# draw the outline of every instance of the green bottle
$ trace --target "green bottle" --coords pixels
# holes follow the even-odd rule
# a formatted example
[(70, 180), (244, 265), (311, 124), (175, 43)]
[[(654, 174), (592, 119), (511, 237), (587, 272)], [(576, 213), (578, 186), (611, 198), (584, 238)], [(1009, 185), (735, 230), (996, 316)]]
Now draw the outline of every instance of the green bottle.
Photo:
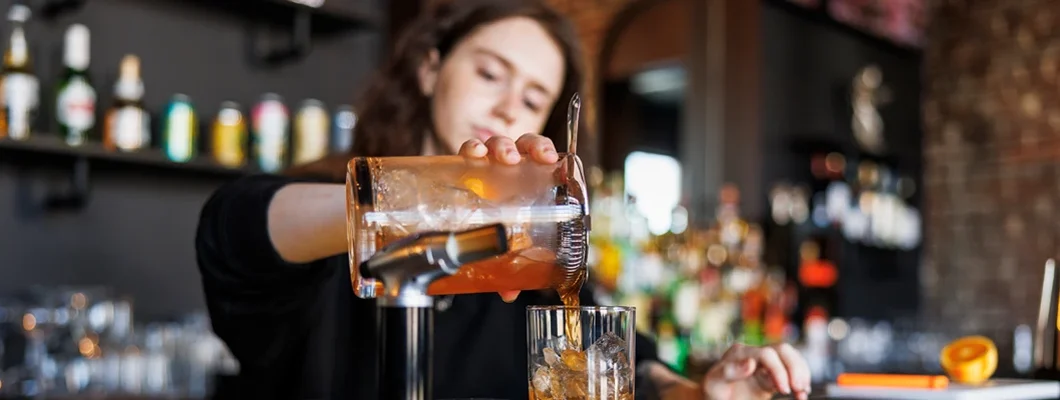
[(69, 146), (79, 146), (85, 142), (96, 123), (95, 113), (97, 100), (97, 94), (87, 72), (90, 63), (89, 32), (88, 28), (80, 24), (73, 24), (66, 30), (64, 49), (64, 72), (58, 87), (56, 95), (56, 116), (60, 129), (59, 133)]
[(189, 97), (182, 94), (176, 94), (165, 109), (162, 141), (162, 148), (167, 158), (175, 162), (186, 162), (197, 156), (198, 140), (198, 120), (193, 106)]
[(659, 358), (677, 373), (683, 375), (686, 373), (687, 362), (690, 351), (687, 339), (675, 331), (674, 327), (670, 321), (662, 321), (658, 330), (657, 342)]

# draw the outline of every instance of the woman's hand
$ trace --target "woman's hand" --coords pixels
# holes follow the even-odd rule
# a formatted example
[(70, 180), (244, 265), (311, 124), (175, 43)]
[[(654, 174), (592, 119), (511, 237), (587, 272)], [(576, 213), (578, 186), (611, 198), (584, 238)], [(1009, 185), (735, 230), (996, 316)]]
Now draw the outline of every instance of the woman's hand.
[[(476, 139), (469, 140), (460, 147), (459, 154), (467, 158), (476, 159), (488, 157), (491, 161), (507, 165), (513, 165), (520, 162), (523, 154), (529, 155), (530, 159), (543, 164), (553, 164), (559, 160), (559, 155), (552, 141), (546, 137), (535, 134), (526, 134), (513, 142), (510, 138), (501, 136), (493, 136), (484, 143)], [(506, 302), (512, 302), (517, 298), (519, 291), (500, 292), (502, 299)]]
[(793, 394), (796, 399), (807, 399), (810, 392), (810, 374), (808, 365), (800, 353), (787, 343), (763, 347), (754, 347), (737, 344), (727, 350), (720, 361), (709, 370), (704, 379), (704, 389), (707, 400), (768, 399), (775, 393)]
[(493, 136), (484, 143), (476, 139), (467, 140), (459, 149), (459, 154), (468, 158), (479, 158), (488, 157), (493, 161), (508, 165), (513, 165), (521, 162), (521, 155), (526, 154), (535, 161), (545, 164), (551, 164), (558, 161), (559, 156), (555, 147), (551, 140), (546, 137), (535, 134), (525, 134), (514, 142), (509, 138), (501, 136)]

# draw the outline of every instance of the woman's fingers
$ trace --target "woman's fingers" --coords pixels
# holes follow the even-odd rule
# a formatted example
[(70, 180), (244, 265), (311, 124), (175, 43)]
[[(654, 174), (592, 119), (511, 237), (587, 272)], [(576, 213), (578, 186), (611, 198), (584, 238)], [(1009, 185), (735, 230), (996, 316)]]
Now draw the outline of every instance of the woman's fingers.
[(532, 159), (538, 162), (548, 164), (554, 163), (558, 161), (559, 157), (558, 153), (552, 141), (546, 137), (535, 134), (527, 134), (520, 137), (516, 142), (516, 146), (520, 153), (529, 154)]
[(476, 139), (472, 139), (464, 142), (458, 152), (461, 156), (474, 159), (488, 157), (491, 161), (506, 165), (518, 164), (522, 159), (522, 155), (525, 154), (538, 163), (551, 164), (559, 161), (559, 155), (552, 141), (546, 137), (534, 134), (525, 134), (516, 141), (504, 136), (493, 136), (484, 143)]
[(458, 152), (459, 155), (469, 158), (480, 158), (485, 157), (488, 153), (488, 149), (479, 139), (472, 139), (463, 143)]
[(755, 359), (751, 358), (744, 358), (742, 359), (737, 359), (730, 361), (725, 365), (723, 370), (725, 379), (731, 381), (743, 380), (749, 378), (754, 372), (757, 365)]
[(772, 383), (777, 390), (784, 394), (791, 394), (791, 380), (788, 371), (779, 354), (773, 347), (754, 348), (755, 353), (754, 357), (758, 363), (761, 369), (767, 370), (772, 379)]
[(521, 157), (515, 143), (509, 138), (501, 136), (493, 136), (485, 142), (490, 158), (494, 161), (503, 164), (516, 164), (521, 161)]
[(810, 392), (810, 371), (808, 365), (798, 351), (788, 344), (781, 344), (764, 347), (756, 347), (734, 344), (722, 357), (718, 364), (709, 371), (704, 386), (708, 394), (713, 394), (724, 398), (745, 388), (754, 392), (763, 394), (779, 392), (792, 395), (797, 399), (807, 399)]
[(811, 384), (810, 372), (809, 367), (805, 360), (791, 344), (784, 343), (774, 346), (786, 368), (790, 379), (791, 388), (797, 392), (809, 392)]

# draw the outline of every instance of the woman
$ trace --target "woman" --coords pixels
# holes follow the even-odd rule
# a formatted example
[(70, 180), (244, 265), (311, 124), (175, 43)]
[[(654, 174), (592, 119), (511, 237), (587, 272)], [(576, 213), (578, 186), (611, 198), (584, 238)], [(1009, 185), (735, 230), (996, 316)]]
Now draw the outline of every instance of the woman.
[[(199, 265), (214, 329), (240, 362), (240, 375), (228, 389), (234, 398), (277, 399), (375, 399), (375, 302), (354, 297), (350, 283), (345, 228), (344, 156), (291, 171), (296, 177), (250, 176), (219, 188), (204, 207), (196, 240)], [(521, 152), (540, 162), (551, 163), (558, 159), (551, 137), (563, 137), (566, 104), (582, 80), (575, 34), (567, 21), (535, 0), (470, 0), (441, 3), (408, 30), (394, 56), (368, 90), (361, 106), (354, 153), (371, 156), (458, 154), (471, 158), (488, 157), (504, 163), (516, 163)], [(442, 301), (435, 320), (435, 397), (440, 398), (484, 397), (518, 399), (527, 397), (525, 307), (532, 304), (556, 304), (556, 298), (543, 292), (461, 295)], [(809, 386), (808, 368), (791, 346), (731, 348), (702, 384), (691, 383), (656, 362), (652, 342), (638, 336), (638, 372), (666, 392), (681, 398), (741, 399), (767, 398), (775, 391), (805, 394)], [(590, 304), (591, 297), (583, 294), (583, 303)]]

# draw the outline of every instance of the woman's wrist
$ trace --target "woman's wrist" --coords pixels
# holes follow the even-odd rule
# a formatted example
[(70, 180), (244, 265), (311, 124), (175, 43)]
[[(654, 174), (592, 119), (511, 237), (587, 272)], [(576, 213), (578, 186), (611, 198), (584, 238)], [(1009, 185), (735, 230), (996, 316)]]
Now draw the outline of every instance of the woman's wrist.
[(658, 398), (664, 400), (705, 400), (703, 388), (698, 384), (676, 373), (668, 367), (661, 363), (656, 361), (644, 361), (638, 368), (650, 381), (658, 395)]

